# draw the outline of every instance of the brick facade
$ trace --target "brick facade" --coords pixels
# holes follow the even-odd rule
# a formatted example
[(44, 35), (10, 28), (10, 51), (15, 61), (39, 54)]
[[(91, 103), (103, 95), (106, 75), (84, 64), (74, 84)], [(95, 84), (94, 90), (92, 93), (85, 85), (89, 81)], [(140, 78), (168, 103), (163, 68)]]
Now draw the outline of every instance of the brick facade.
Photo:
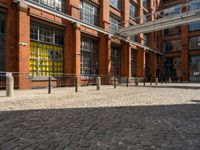
[[(137, 65), (136, 75), (142, 78), (146, 75), (147, 76), (151, 75), (155, 78), (158, 67), (157, 57), (161, 57), (159, 54), (148, 51), (142, 48), (109, 36), (90, 29), (81, 25), (72, 23), (68, 21), (38, 9), (27, 6), (22, 0), (18, 4), (13, 2), (13, 0), (0, 0), (0, 11), (3, 10), (7, 13), (7, 21), (6, 25), (7, 29), (7, 53), (6, 70), (1, 70), (4, 71), (29, 73), (30, 55), (30, 25), (33, 20), (36, 22), (41, 22), (45, 25), (58, 27), (63, 29), (64, 33), (64, 42), (63, 51), (64, 55), (63, 60), (63, 74), (74, 74), (81, 79), (81, 71), (80, 73), (81, 65), (81, 36), (86, 35), (89, 37), (97, 39), (98, 43), (98, 74), (101, 76), (106, 76), (108, 79), (112, 76), (111, 71), (111, 50), (112, 46), (117, 46), (120, 50), (120, 77), (126, 77), (131, 78), (131, 53), (132, 49), (136, 49)], [(129, 0), (122, 0), (122, 6), (121, 11), (109, 5), (109, 0), (92, 0), (92, 3), (99, 8), (99, 27), (109, 30), (110, 22), (110, 15), (111, 13), (121, 18), (122, 26), (127, 27), (130, 23), (134, 23), (134, 19), (130, 19), (129, 12)], [(80, 0), (66, 0), (66, 13), (80, 20)], [(150, 8), (148, 9), (143, 6), (142, 0), (132, 0), (138, 7), (138, 15), (142, 16), (144, 13), (149, 13), (155, 9), (155, 3), (159, 6), (159, 1), (150, 1)], [(161, 51), (159, 44), (155, 44), (161, 32), (150, 33), (150, 47)], [(25, 83), (24, 79), (22, 83), (19, 76), (19, 89), (25, 89), (30, 88), (30, 84)], [(143, 33), (136, 36), (138, 41), (142, 44), (144, 43)], [(182, 59), (187, 59), (186, 55), (187, 47), (183, 45), (183, 52)], [(182, 64), (182, 68), (187, 67), (187, 62)], [(187, 79), (188, 75), (186, 71), (184, 79)], [(183, 39), (188, 35), (182, 34)], [(148, 70), (148, 74), (145, 74), (145, 69)], [(155, 41), (151, 40), (155, 35)], [(145, 63), (150, 64), (145, 67)], [(144, 22), (141, 18), (140, 23)]]

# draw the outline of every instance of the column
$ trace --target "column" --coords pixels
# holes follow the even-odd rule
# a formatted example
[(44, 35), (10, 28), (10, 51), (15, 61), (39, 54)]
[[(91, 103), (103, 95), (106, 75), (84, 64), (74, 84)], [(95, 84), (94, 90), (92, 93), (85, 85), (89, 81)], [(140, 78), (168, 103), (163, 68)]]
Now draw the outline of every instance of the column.
[[(140, 77), (144, 77), (145, 61), (145, 50), (143, 48), (139, 47), (138, 46), (137, 53), (137, 76)], [(143, 23), (144, 22), (143, 17), (142, 17), (144, 13), (143, 12), (143, 0), (138, 0), (138, 4), (139, 10), (138, 8), (139, 15), (141, 18), (140, 17), (139, 23)], [(142, 44), (144, 44), (144, 38), (143, 34), (139, 34), (138, 37), (139, 42)]]
[[(18, 50), (18, 63), (19, 61), (18, 68), (19, 76), (18, 81), (19, 89), (27, 89), (31, 88), (30, 80), (26, 79), (29, 75), (29, 70), (30, 52), (30, 16), (28, 16), (27, 11), (27, 6), (24, 2), (20, 1), (19, 3), (18, 20), (18, 45), (19, 43)], [(23, 73), (27, 73), (28, 74), (23, 74)]]
[[(81, 45), (81, 39), (80, 24), (73, 23), (66, 21), (66, 28), (64, 38), (64, 73), (67, 74), (72, 74), (77, 76), (78, 78), (78, 85), (80, 85), (80, 65)], [(67, 14), (78, 19), (80, 19), (80, 9), (79, 4), (80, 6), (80, 0), (68, 0), (66, 4), (67, 12)]]
[(121, 71), (120, 69), (121, 73), (121, 77), (125, 79), (128, 77), (129, 78), (131, 78), (131, 48), (129, 44), (130, 43), (123, 42), (122, 48), (121, 51), (121, 62), (120, 60), (121, 64)]
[[(108, 35), (104, 35), (102, 32), (101, 34), (100, 32), (99, 54), (98, 52), (99, 56), (99, 75), (102, 76), (103, 76), (102, 81), (103, 84), (108, 84), (110, 79), (111, 73), (111, 37)], [(101, 0), (100, 13), (100, 27), (108, 31), (109, 31), (109, 24), (110, 26), (109, 20), (110, 16), (109, 7), (109, 1), (107, 0), (103, 0), (102, 2)]]
[(182, 43), (180, 44), (182, 44), (181, 57), (181, 66), (182, 74), (181, 79), (185, 81), (188, 81), (189, 79), (189, 49), (188, 44), (189, 46), (188, 36), (189, 32), (188, 34), (188, 25), (184, 25), (182, 26), (181, 39)]

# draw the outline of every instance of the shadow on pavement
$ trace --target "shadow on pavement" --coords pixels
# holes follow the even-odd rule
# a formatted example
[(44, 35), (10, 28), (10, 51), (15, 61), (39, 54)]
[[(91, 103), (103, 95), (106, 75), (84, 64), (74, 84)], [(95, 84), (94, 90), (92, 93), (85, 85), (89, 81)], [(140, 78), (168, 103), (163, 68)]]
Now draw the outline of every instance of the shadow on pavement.
[(125, 150), (129, 149), (134, 150), (200, 150), (200, 104), (188, 104), (186, 105), (152, 106), (114, 107), (116, 108), (88, 108), (60, 109), (38, 110), (12, 111), (6, 112), (0, 112), (0, 149), (5, 150), (15, 149), (18, 150), (24, 149), (28, 150), (39, 149), (49, 150), (53, 149), (62, 150), (62, 149), (69, 150), (80, 150), (84, 149), (91, 150), (108, 150), (106, 149), (116, 150), (120, 149)]
[(191, 100), (191, 102), (200, 103), (200, 100)]

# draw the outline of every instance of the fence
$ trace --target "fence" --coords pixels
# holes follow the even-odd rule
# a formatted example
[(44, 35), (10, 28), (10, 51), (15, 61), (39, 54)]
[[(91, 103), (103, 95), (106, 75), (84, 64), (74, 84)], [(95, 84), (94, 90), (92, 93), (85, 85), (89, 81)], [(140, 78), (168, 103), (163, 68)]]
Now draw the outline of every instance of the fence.
[[(138, 84), (142, 82), (145, 87), (146, 81), (147, 80), (135, 77), (135, 78), (122, 77), (118, 76), (111, 76), (103, 75), (97, 76), (77, 77), (76, 75), (72, 74), (53, 74), (50, 76), (31, 76), (27, 73), (18, 73), (14, 72), (12, 73), (0, 72), (0, 89), (9, 92), (8, 90), (17, 89), (32, 89), (47, 88), (50, 95), (52, 88), (69, 87), (74, 87), (76, 93), (77, 91), (78, 93), (78, 87), (81, 86), (95, 85), (97, 90), (100, 90), (102, 84), (103, 85), (111, 85), (115, 88), (117, 88), (117, 86), (127, 86), (125, 87), (134, 86), (138, 86)], [(162, 78), (158, 79), (159, 78), (155, 78), (155, 85), (158, 85), (158, 82), (162, 83), (161, 84), (169, 82), (169, 83), (173, 82), (171, 78), (167, 81)], [(10, 76), (14, 79), (13, 88), (8, 86), (12, 86), (12, 82), (8, 85), (9, 76)], [(153, 79), (150, 79), (150, 85), (152, 85)]]

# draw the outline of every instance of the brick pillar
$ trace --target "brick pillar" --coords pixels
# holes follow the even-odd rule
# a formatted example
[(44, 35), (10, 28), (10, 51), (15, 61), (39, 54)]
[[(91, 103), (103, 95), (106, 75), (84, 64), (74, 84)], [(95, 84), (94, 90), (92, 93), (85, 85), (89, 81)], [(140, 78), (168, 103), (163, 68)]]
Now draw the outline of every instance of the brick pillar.
[[(120, 69), (121, 67), (120, 71), (121, 73), (120, 72), (121, 77), (126, 77), (124, 78), (128, 77), (131, 78), (131, 48), (129, 43), (123, 42), (122, 43), (121, 53), (120, 56), (121, 54)], [(126, 0), (121, 2), (123, 3), (122, 6), (122, 14), (123, 22), (122, 20), (123, 24), (123, 27), (128, 27), (129, 25), (129, 4), (130, 2)]]
[(185, 32), (181, 32), (182, 49), (181, 56), (181, 66), (182, 74), (181, 79), (185, 81), (188, 81), (189, 79), (189, 49), (188, 44), (189, 46), (188, 36), (189, 32), (188, 34), (188, 25), (183, 25), (182, 27), (182, 31), (183, 31)]
[(104, 43), (105, 45), (105, 68), (106, 82), (109, 83), (110, 82), (111, 72), (111, 37), (108, 36), (105, 40), (106, 40), (106, 43)]
[(143, 48), (138, 47), (137, 54), (137, 77), (144, 77), (144, 70), (145, 68), (144, 69), (145, 65), (144, 67), (145, 63), (145, 52)]
[[(144, 71), (145, 67), (144, 69), (145, 63), (145, 52), (143, 48), (139, 47), (137, 49), (137, 76), (140, 77), (144, 77)], [(138, 6), (139, 16), (142, 16), (143, 16), (144, 12), (143, 14), (143, 0), (138, 0)], [(144, 44), (144, 38), (143, 34), (139, 34), (138, 37), (139, 42), (142, 44)], [(144, 22), (143, 17), (141, 17), (139, 21), (139, 23), (143, 23)]]
[(151, 73), (153, 78), (157, 77), (156, 76), (157, 64), (157, 54), (154, 52), (151, 53), (152, 57), (152, 61), (151, 59), (152, 63), (151, 67), (152, 65), (152, 68)]
[[(80, 57), (81, 53), (80, 52), (81, 38), (80, 25), (78, 24), (73, 24), (70, 22), (66, 21), (66, 28), (64, 38), (64, 73), (67, 74), (72, 74), (77, 76), (78, 78), (78, 83), (80, 86)], [(66, 4), (67, 10), (67, 14), (74, 17), (78, 19), (80, 18), (80, 7), (79, 9), (80, 0), (68, 0)]]
[(18, 42), (19, 46), (18, 53), (18, 61), (19, 63), (18, 68), (18, 72), (23, 73), (28, 73), (26, 74), (20, 74), (19, 77), (18, 83), (19, 85), (19, 89), (27, 89), (31, 87), (30, 82), (27, 78), (26, 80), (26, 76), (29, 76), (29, 69), (30, 51), (30, 16), (28, 16), (27, 11), (27, 7), (25, 3), (21, 2), (19, 3), (18, 20)]
[(121, 68), (120, 66), (121, 70), (120, 70), (121, 72), (121, 77), (125, 77), (126, 79), (126, 77), (131, 78), (131, 48), (129, 44), (130, 43), (123, 42), (122, 48), (121, 51), (121, 59), (120, 64), (121, 62)]
[(125, 0), (121, 2), (123, 3), (122, 6), (122, 12), (123, 22), (122, 20), (123, 24), (122, 23), (123, 26), (124, 27), (128, 27), (129, 25), (129, 2), (130, 4), (129, 0)]
[[(7, 39), (7, 47), (6, 52), (7, 50), (6, 59), (6, 71), (9, 72), (18, 72), (18, 61), (19, 61), (18, 57), (18, 53), (16, 51), (16, 46), (18, 49), (18, 39), (16, 38), (18, 35), (18, 30), (12, 26), (15, 24), (17, 25), (18, 23), (18, 11), (14, 3), (13, 3), (8, 7), (7, 22), (7, 37), (10, 37), (8, 38)], [(8, 3), (10, 3), (9, 1)], [(11, 60), (13, 61), (10, 61)]]
[[(108, 84), (110, 79), (111, 73), (111, 37), (107, 36), (109, 35), (105, 35), (101, 33), (100, 34), (99, 51), (99, 69), (99, 75), (104, 77), (102, 80), (103, 84)], [(105, 0), (107, 1), (101, 1), (100, 12), (100, 27), (108, 31), (109, 31), (109, 12), (109, 1)]]
[(80, 61), (81, 49), (80, 44), (81, 46), (81, 35), (80, 28), (80, 24), (74, 24), (74, 31), (73, 35), (74, 33), (73, 42), (74, 56), (75, 56), (74, 61), (75, 62), (74, 67), (74, 72), (78, 78), (79, 76), (80, 78)]

